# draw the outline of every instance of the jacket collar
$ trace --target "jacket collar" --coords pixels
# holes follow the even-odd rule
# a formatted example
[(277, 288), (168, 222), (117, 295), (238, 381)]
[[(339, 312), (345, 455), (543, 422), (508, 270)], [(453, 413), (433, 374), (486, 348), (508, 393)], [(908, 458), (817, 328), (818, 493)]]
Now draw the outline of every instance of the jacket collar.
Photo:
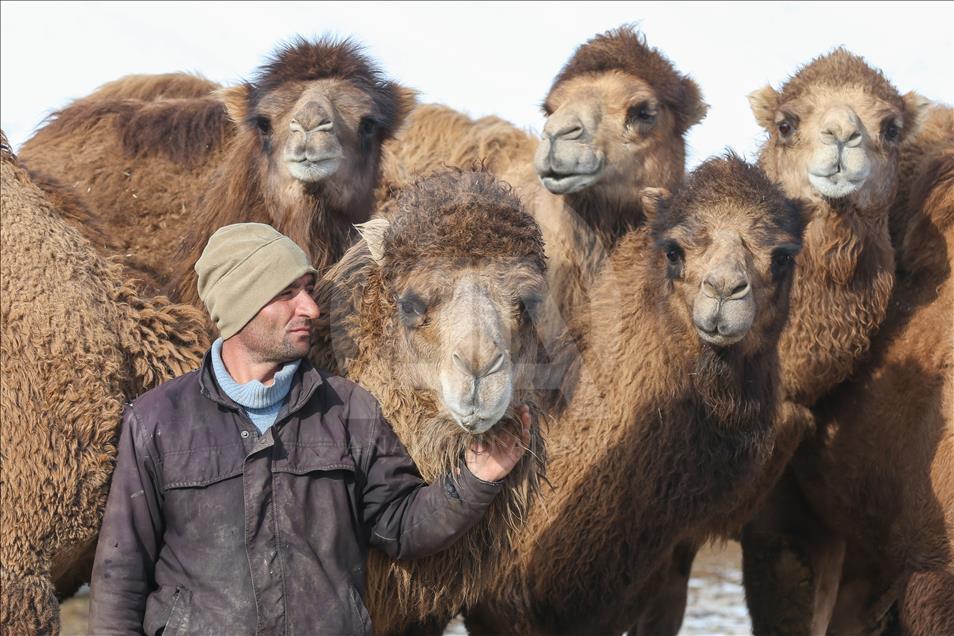
[[(314, 368), (307, 358), (303, 358), (295, 374), (286, 401), (280, 416), (293, 414), (305, 406), (318, 388), (324, 381), (318, 370)], [(199, 371), (199, 379), (200, 393), (205, 397), (232, 410), (242, 411), (243, 407), (230, 398), (221, 388), (215, 378), (210, 348), (204, 355)]]

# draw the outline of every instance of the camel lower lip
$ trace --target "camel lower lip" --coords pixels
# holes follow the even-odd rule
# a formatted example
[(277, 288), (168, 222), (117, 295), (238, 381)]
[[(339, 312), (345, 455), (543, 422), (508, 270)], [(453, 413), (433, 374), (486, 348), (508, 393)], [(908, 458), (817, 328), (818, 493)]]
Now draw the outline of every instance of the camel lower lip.
[(745, 333), (732, 334), (726, 335), (715, 332), (707, 332), (704, 330), (697, 327), (697, 331), (701, 339), (710, 344), (720, 347), (730, 346), (740, 341), (744, 338)]
[(550, 174), (540, 177), (543, 184), (549, 191), (555, 194), (564, 194), (576, 192), (586, 188), (593, 184), (598, 178), (598, 173), (593, 173), (589, 174), (578, 174), (558, 175)]
[(319, 181), (332, 175), (337, 171), (341, 163), (341, 157), (331, 157), (314, 161), (303, 161), (287, 160), (288, 169), (294, 178), (306, 182), (314, 182)]

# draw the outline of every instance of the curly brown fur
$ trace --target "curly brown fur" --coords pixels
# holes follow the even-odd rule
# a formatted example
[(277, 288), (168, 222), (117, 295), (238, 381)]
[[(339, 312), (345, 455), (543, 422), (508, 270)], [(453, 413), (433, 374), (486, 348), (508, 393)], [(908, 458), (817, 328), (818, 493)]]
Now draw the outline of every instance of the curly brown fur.
[(954, 402), (954, 288), (950, 274), (954, 263), (954, 152), (943, 130), (950, 130), (954, 109), (938, 108), (931, 112), (924, 130), (903, 149), (902, 163), (919, 167), (904, 171), (900, 197), (891, 212), (906, 221), (898, 224), (900, 267), (887, 318), (873, 343), (871, 358), (850, 381), (816, 408), (819, 431), (796, 456), (792, 467), (801, 487), (828, 531), (847, 543), (847, 553), (831, 629), (843, 632), (882, 625), (891, 603), (897, 598), (901, 631), (913, 634), (943, 633), (954, 628), (949, 602), (954, 596), (954, 486), (954, 421), (951, 406)]
[[(829, 400), (824, 396), (879, 355), (877, 342), (889, 337), (899, 296), (895, 287), (895, 257), (891, 237), (898, 244), (906, 213), (897, 207), (912, 189), (911, 178), (922, 158), (912, 158), (910, 148), (918, 145), (917, 125), (923, 117), (923, 101), (913, 94), (901, 96), (879, 72), (841, 48), (808, 64), (783, 88), (774, 109), (754, 108), (764, 126), (772, 112), (805, 108), (796, 101), (807, 95), (823, 101), (827, 96), (845, 94), (865, 126), (865, 112), (874, 105), (883, 112), (891, 112), (900, 129), (900, 143), (887, 143), (880, 134), (871, 151), (880, 174), (869, 193), (833, 200), (812, 195), (811, 216), (792, 296), (792, 316), (781, 345), (784, 378), (793, 416), (784, 423), (786, 435), (776, 448), (771, 468), (761, 476), (754, 498), (740, 508), (751, 511), (759, 496), (767, 494), (804, 438), (809, 437), (789, 472), (798, 473), (798, 462), (826, 463), (823, 440), (832, 430), (815, 432), (815, 418), (805, 408)], [(833, 629), (861, 630), (860, 622), (846, 628), (846, 620), (856, 620), (858, 613), (834, 606), (842, 569), (839, 559), (857, 560), (852, 545), (846, 551), (840, 527), (848, 521), (834, 522), (827, 512), (819, 513), (819, 501), (846, 494), (831, 485), (838, 481), (833, 472), (831, 481), (793, 487), (794, 496), (776, 490), (742, 534), (746, 560), (754, 565), (745, 572), (746, 587), (769, 588), (762, 598), (796, 598), (805, 581), (802, 575), (782, 576), (782, 561), (792, 558), (808, 565), (811, 603), (788, 602), (783, 615), (769, 604), (750, 603), (750, 612), (761, 633), (800, 633), (805, 630), (824, 630), (831, 617)], [(790, 187), (795, 187), (786, 160), (786, 143), (772, 130), (762, 154), (763, 165)], [(868, 615), (866, 630), (880, 623), (891, 602), (885, 588), (871, 591), (848, 590), (845, 596), (870, 596), (864, 603), (881, 608)], [(875, 506), (866, 496), (876, 494), (882, 514), (889, 516), (893, 499), (873, 483), (848, 496)], [(926, 260), (946, 259), (947, 251), (933, 239), (933, 253), (924, 253)], [(871, 440), (856, 441), (867, 449)], [(782, 625), (801, 625), (786, 631)], [(865, 427), (866, 436), (877, 432)], [(916, 261), (922, 254), (910, 254)]]
[(648, 46), (644, 35), (632, 27), (624, 26), (598, 35), (579, 47), (553, 81), (548, 97), (544, 101), (543, 108), (546, 113), (552, 112), (549, 95), (560, 85), (570, 79), (584, 75), (600, 74), (615, 70), (642, 78), (654, 89), (662, 102), (676, 114), (679, 129), (683, 132), (700, 119), (700, 109), (704, 110), (701, 93), (696, 83), (687, 76), (680, 74), (666, 56), (656, 48)]
[[(545, 265), (540, 233), (509, 188), (484, 173), (451, 172), (420, 180), (397, 192), (391, 204), (391, 223), (383, 239), (383, 261), (376, 260), (362, 240), (321, 280), (315, 295), (323, 314), (318, 328), (317, 349), (312, 353), (318, 364), (332, 366), (371, 391), (427, 481), (457, 470), (461, 455), (475, 438), (449, 418), (432, 381), (423, 389), (412, 382), (403, 365), (432, 364), (423, 349), (407, 349), (407, 339), (425, 337), (408, 333), (401, 325), (395, 302), (408, 280), (424, 278), (439, 286), (449, 286), (457, 272), (481, 266), (483, 284), (501, 289), (508, 298), (526, 284), (528, 274), (543, 284)], [(377, 633), (401, 633), (422, 622), (443, 626), (464, 604), (473, 602), (487, 580), (487, 570), (493, 566), (521, 523), (545, 476), (546, 451), (543, 439), (546, 416), (538, 407), (528, 374), (538, 359), (536, 342), (529, 324), (518, 320), (508, 348), (515, 365), (520, 365), (512, 404), (528, 403), (534, 418), (525, 458), (505, 480), (504, 492), (496, 498), (485, 519), (444, 553), (416, 561), (392, 562), (376, 551), (370, 555), (368, 582), (369, 606)], [(483, 436), (487, 442), (512, 436), (520, 425), (512, 406), (501, 421)], [(512, 268), (494, 268), (495, 259), (520, 265)]]
[[(352, 224), (370, 218), (381, 145), (401, 122), (413, 99), (408, 91), (386, 80), (355, 43), (326, 38), (313, 41), (298, 39), (282, 47), (257, 71), (252, 81), (208, 94), (197, 87), (207, 81), (182, 75), (125, 77), (56, 113), (23, 147), (21, 157), (33, 175), (67, 184), (113, 238), (112, 244), (97, 243), (106, 253), (120, 255), (134, 270), (151, 274), (162, 291), (199, 306), (192, 267), (210, 234), (222, 225), (244, 221), (267, 222), (299, 243), (321, 270), (340, 258), (355, 237)], [(323, 180), (307, 182), (293, 176), (281, 155), (290, 139), (289, 122), (307, 104), (303, 95), (332, 102), (339, 97), (334, 138), (343, 150), (342, 167)], [(374, 122), (370, 138), (358, 133), (365, 120)]]
[[(777, 397), (777, 340), (785, 319), (790, 273), (768, 278), (764, 271), (751, 269), (751, 284), (758, 289), (758, 316), (749, 335), (732, 347), (714, 348), (700, 340), (682, 295), (706, 273), (697, 269), (717, 228), (739, 231), (747, 248), (762, 254), (780, 244), (798, 244), (802, 227), (799, 213), (758, 170), (733, 157), (707, 161), (656, 215), (651, 228), (634, 229), (621, 240), (599, 279), (575, 389), (570, 403), (548, 430), (549, 478), (555, 489), (543, 491), (515, 541), (513, 552), (503, 557), (478, 606), (468, 609), (468, 627), (475, 633), (571, 634), (617, 633), (635, 624), (658, 599), (655, 585), (664, 580), (678, 545), (683, 562), (686, 545), (697, 545), (725, 523), (737, 497), (768, 458), (774, 438), (773, 411)], [(666, 265), (671, 242), (678, 240), (686, 252), (681, 274)]]
[(105, 260), (65, 220), (5, 147), (2, 153), (2, 265), (0, 365), (3, 452), (0, 479), (5, 515), (0, 533), (1, 623), (10, 633), (57, 633), (58, 613), (51, 577), (72, 567), (65, 560), (82, 556), (82, 548), (95, 540), (106, 499), (123, 401), (197, 365), (206, 346), (202, 316), (191, 307), (171, 305), (163, 298), (141, 298), (119, 265)]

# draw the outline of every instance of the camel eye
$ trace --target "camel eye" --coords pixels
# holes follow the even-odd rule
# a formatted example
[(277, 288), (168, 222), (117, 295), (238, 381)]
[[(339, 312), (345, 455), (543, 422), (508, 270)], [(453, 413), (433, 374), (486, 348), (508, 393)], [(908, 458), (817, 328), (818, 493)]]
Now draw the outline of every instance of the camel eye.
[(266, 117), (261, 115), (254, 116), (253, 122), (256, 127), (263, 135), (267, 135), (271, 134), (272, 128), (270, 120)]
[(400, 320), (407, 328), (416, 328), (421, 326), (425, 321), (427, 307), (423, 300), (413, 294), (408, 293), (401, 297), (397, 302)]
[(794, 125), (790, 121), (782, 119), (777, 125), (777, 129), (781, 137), (786, 139), (789, 138), (794, 131)]
[(377, 125), (375, 121), (372, 118), (366, 117), (361, 119), (359, 126), (359, 131), (362, 136), (371, 136), (374, 132)]
[(779, 248), (772, 253), (771, 272), (774, 280), (778, 280), (795, 265), (795, 255), (792, 249), (788, 248)]
[(677, 278), (681, 276), (682, 272), (682, 267), (684, 259), (684, 252), (677, 242), (671, 240), (666, 242), (662, 245), (667, 261), (667, 275), (672, 278)]
[(538, 296), (528, 296), (515, 298), (514, 308), (519, 319), (525, 321), (533, 321), (538, 314), (539, 308), (542, 303), (542, 299)]
[(646, 101), (633, 106), (628, 109), (626, 117), (626, 121), (627, 125), (650, 125), (655, 122), (657, 114), (650, 102)]
[(900, 136), (901, 128), (892, 120), (888, 120), (883, 127), (882, 135), (884, 140), (888, 142), (896, 142)]

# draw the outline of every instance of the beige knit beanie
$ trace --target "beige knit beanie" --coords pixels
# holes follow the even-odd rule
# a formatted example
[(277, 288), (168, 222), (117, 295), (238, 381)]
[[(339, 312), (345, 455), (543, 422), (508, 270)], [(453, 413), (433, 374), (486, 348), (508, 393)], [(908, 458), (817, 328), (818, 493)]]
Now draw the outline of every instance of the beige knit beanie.
[(222, 338), (227, 339), (238, 332), (271, 300), (289, 285), (306, 273), (316, 273), (303, 250), (293, 241), (269, 225), (258, 223), (239, 223), (222, 227), (211, 236), (195, 266), (198, 277), (198, 292)]

